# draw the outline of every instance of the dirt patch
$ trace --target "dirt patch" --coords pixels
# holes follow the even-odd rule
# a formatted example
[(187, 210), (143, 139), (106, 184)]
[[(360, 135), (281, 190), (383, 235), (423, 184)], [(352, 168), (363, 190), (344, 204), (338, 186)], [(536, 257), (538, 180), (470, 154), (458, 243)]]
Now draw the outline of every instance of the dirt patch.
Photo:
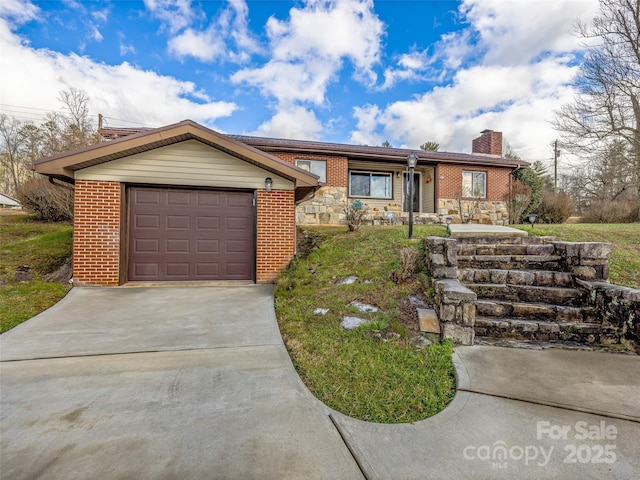
[(302, 229), (298, 229), (296, 237), (297, 243), (297, 257), (303, 259), (307, 257), (314, 251), (317, 249), (322, 238), (321, 234), (317, 232), (313, 232), (306, 230)]
[(68, 284), (72, 276), (72, 257), (68, 257), (63, 264), (57, 270), (50, 274), (45, 277), (45, 282), (51, 282), (55, 283)]

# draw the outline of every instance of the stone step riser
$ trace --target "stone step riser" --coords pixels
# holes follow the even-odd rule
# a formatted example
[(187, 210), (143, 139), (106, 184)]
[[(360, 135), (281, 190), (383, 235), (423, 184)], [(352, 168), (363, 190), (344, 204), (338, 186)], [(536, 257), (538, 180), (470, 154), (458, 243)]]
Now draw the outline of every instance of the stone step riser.
[(531, 255), (535, 256), (546, 255), (552, 255), (555, 249), (553, 245), (546, 244), (538, 245), (523, 245), (501, 244), (482, 245), (472, 244), (463, 244), (457, 246), (457, 254), (460, 256), (488, 256), (503, 255), (516, 256)]
[(560, 257), (549, 255), (476, 255), (472, 256), (457, 256), (457, 267), (460, 269), (490, 269), (513, 270), (540, 270), (557, 271), (561, 270)]
[(502, 300), (512, 302), (535, 303), (544, 303), (556, 305), (562, 305), (579, 306), (584, 305), (583, 293), (579, 289), (569, 288), (543, 287), (499, 284), (467, 284), (466, 286), (477, 294), (479, 298), (493, 300)]
[(497, 302), (485, 300), (478, 300), (476, 306), (477, 315), (492, 317), (515, 317), (525, 319), (541, 320), (559, 323), (598, 323), (597, 314), (594, 308), (586, 308), (558, 305), (539, 305), (527, 303), (521, 303)]
[(458, 270), (458, 278), (462, 283), (471, 284), (479, 284), (483, 283), (534, 286), (574, 287), (573, 277), (569, 273), (540, 270), (513, 270), (491, 269), (483, 269), (463, 268)]
[(603, 325), (586, 323), (558, 323), (538, 321), (527, 321), (515, 319), (492, 319), (477, 317), (475, 325), (475, 333), (477, 337), (500, 338), (535, 341), (570, 342), (574, 342), (589, 345), (611, 345), (617, 343), (617, 338), (613, 327)]

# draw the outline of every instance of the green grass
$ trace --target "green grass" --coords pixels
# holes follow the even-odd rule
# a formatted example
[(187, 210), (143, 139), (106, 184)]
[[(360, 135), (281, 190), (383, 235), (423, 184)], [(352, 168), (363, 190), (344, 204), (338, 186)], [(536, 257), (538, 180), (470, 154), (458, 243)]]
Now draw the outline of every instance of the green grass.
[[(320, 247), (304, 259), (297, 260), (280, 278), (276, 290), (276, 310), (281, 331), (298, 373), (312, 392), (327, 405), (347, 415), (367, 421), (386, 423), (411, 422), (431, 416), (445, 408), (455, 393), (454, 369), (451, 361), (452, 345), (448, 342), (441, 344), (434, 335), (435, 343), (425, 350), (417, 350), (408, 343), (412, 334), (411, 309), (408, 305), (408, 296), (424, 292), (427, 277), (422, 272), (406, 283), (397, 285), (389, 279), (389, 272), (400, 267), (400, 247), (407, 246), (421, 247), (421, 241), (408, 241), (406, 227), (364, 227), (357, 233), (348, 233), (342, 228), (309, 229), (319, 240)], [(370, 320), (372, 324), (349, 331), (339, 326), (343, 315), (356, 315)], [(416, 226), (414, 232), (416, 239), (432, 235), (444, 235), (445, 229), (439, 226)], [(380, 310), (375, 313), (360, 313), (348, 304), (356, 300), (377, 306)], [(352, 285), (337, 285), (335, 281), (356, 274), (359, 279)], [(373, 337), (371, 330), (383, 330), (385, 341)], [(330, 308), (326, 315), (313, 315), (314, 308)]]
[[(0, 333), (4, 332), (44, 310), (63, 298), (69, 289), (67, 285), (45, 282), (44, 277), (58, 268), (71, 253), (71, 243), (72, 227), (70, 223), (52, 223), (36, 221), (31, 215), (14, 215), (0, 216)], [(28, 268), (28, 279), (22, 281), (16, 275), (18, 267), (24, 269)]]
[(549, 235), (561, 237), (568, 241), (589, 242), (607, 242), (612, 243), (612, 251), (609, 262), (610, 270), (610, 282), (616, 284), (640, 289), (640, 222), (631, 224), (570, 224), (536, 225), (533, 231), (531, 227), (517, 226), (517, 228), (528, 231), (530, 235)]

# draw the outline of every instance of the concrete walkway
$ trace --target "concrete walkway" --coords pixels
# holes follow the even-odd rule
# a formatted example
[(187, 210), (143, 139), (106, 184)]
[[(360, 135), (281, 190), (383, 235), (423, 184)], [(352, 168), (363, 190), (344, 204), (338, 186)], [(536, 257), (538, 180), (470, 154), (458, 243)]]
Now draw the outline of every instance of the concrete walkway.
[(472, 224), (450, 224), (449, 229), (451, 237), (455, 238), (472, 237), (515, 237), (528, 236), (528, 232), (510, 227), (498, 225)]
[(0, 479), (158, 479), (272, 479), (423, 479), (602, 478), (635, 479), (640, 469), (640, 356), (557, 350), (520, 350), (486, 346), (458, 347), (455, 358), (459, 389), (452, 403), (440, 414), (415, 424), (383, 425), (361, 422), (332, 411), (313, 398), (298, 378), (280, 338), (273, 310), (272, 286), (221, 287), (188, 287), (74, 289), (63, 301), (37, 317), (0, 336)]
[(73, 289), (65, 299), (42, 314), (0, 336), (0, 423), (3, 427), (0, 442), (0, 478), (5, 479), (101, 479), (359, 479), (363, 476), (329, 417), (328, 410), (307, 391), (294, 370), (281, 339), (275, 319), (271, 286), (195, 287)]

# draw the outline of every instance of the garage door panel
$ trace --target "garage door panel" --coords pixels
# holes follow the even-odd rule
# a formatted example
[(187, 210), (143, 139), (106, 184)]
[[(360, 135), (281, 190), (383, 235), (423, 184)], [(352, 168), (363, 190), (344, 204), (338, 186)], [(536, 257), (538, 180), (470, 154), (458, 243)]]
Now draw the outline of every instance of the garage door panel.
[(135, 273), (137, 277), (144, 278), (155, 278), (159, 275), (160, 269), (160, 265), (157, 263), (137, 263), (135, 266)]
[(255, 215), (253, 203), (253, 194), (241, 192), (213, 191), (161, 188), (131, 187), (130, 191), (129, 264), (129, 280), (134, 281), (245, 279), (253, 280), (255, 273)]
[(189, 230), (191, 227), (191, 220), (189, 215), (167, 215), (167, 229), (178, 229)]
[(159, 228), (160, 224), (160, 220), (159, 215), (137, 215), (134, 219), (134, 223), (135, 227), (140, 229), (145, 228), (151, 228), (155, 229)]
[[(196, 245), (196, 253), (220, 253), (220, 244), (219, 240), (210, 240), (197, 240)], [(246, 248), (244, 251), (246, 252)]]
[(160, 241), (156, 239), (136, 239), (134, 246), (134, 253), (160, 253)]
[(190, 253), (190, 241), (182, 239), (168, 239), (166, 242), (166, 248), (165, 253)]
[(220, 206), (221, 196), (219, 193), (213, 192), (199, 192), (196, 196), (196, 204), (199, 206), (213, 206), (217, 207)]
[(167, 262), (165, 265), (165, 274), (167, 278), (174, 279), (188, 279), (190, 271), (190, 264), (185, 262), (177, 262), (171, 263)]
[(176, 190), (172, 191), (168, 191), (166, 197), (166, 202), (168, 206), (189, 206), (191, 203), (191, 196), (192, 198), (191, 192), (187, 191), (181, 191)]
[(197, 228), (204, 230), (218, 230), (220, 227), (220, 217), (215, 216), (198, 216), (196, 222), (197, 224)]
[(136, 203), (141, 204), (160, 205), (160, 194), (158, 191), (144, 190), (137, 190), (135, 193), (135, 199)]

